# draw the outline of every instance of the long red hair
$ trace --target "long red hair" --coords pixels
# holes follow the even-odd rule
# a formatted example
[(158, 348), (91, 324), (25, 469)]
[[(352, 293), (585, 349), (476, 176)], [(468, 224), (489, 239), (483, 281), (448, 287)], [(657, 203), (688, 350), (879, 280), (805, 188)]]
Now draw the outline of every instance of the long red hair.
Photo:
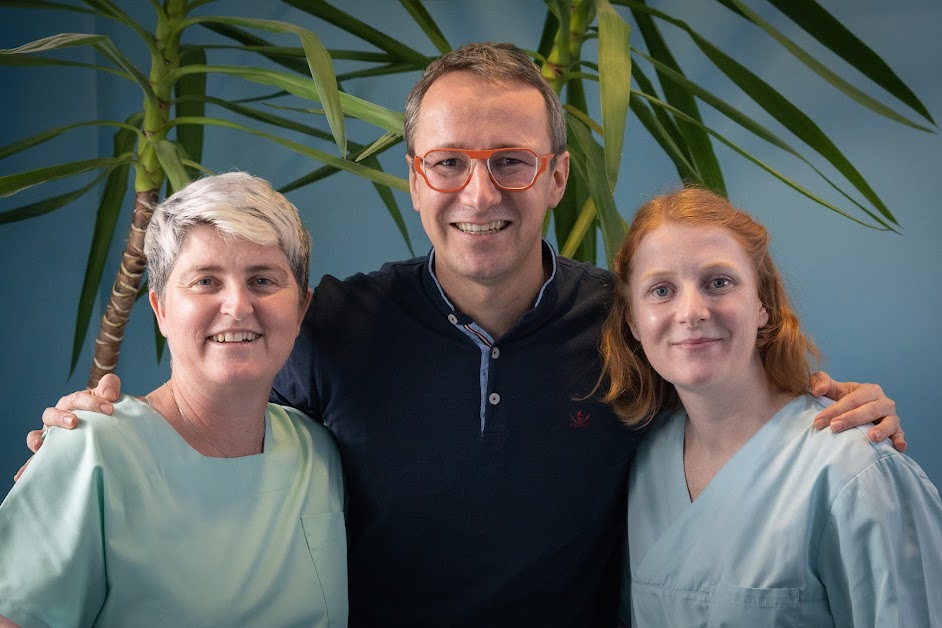
[(798, 394), (806, 391), (813, 363), (819, 361), (820, 355), (812, 340), (803, 333), (781, 278), (770, 256), (768, 231), (748, 214), (737, 209), (726, 199), (708, 190), (693, 187), (652, 198), (639, 209), (612, 263), (612, 270), (618, 279), (613, 307), (603, 329), (600, 348), (604, 363), (603, 380), (607, 382), (607, 391), (604, 398), (627, 425), (634, 427), (644, 427), (661, 411), (675, 408), (680, 404), (676, 390), (653, 369), (645, 356), (640, 343), (631, 333), (627, 321), (632, 315), (628, 289), (634, 255), (644, 237), (660, 226), (669, 223), (718, 227), (729, 230), (741, 245), (752, 262), (760, 301), (769, 313), (769, 322), (758, 332), (757, 349), (770, 383), (777, 390)]

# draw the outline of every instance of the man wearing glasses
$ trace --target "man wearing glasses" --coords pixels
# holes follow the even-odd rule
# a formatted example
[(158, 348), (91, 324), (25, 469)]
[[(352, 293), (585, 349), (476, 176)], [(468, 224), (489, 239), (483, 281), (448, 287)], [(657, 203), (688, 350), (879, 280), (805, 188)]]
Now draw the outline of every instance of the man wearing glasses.
[[(559, 100), (524, 51), (507, 44), (469, 44), (432, 63), (407, 100), (405, 119), (411, 197), (434, 248), (427, 257), (387, 264), (379, 271), (341, 281), (327, 275), (317, 288), (292, 357), (274, 383), (273, 400), (300, 408), (335, 434), (346, 474), (350, 610), (350, 626), (615, 626), (624, 529), (626, 469), (640, 434), (623, 427), (605, 405), (589, 397), (600, 372), (597, 344), (614, 282), (606, 271), (557, 256), (541, 236), (545, 215), (564, 194), (569, 170), (565, 123)], [(845, 410), (865, 405), (851, 420), (858, 424), (893, 412), (878, 387), (862, 387), (840, 405)], [(60, 400), (60, 408), (100, 409), (90, 395), (76, 394)], [(44, 421), (61, 425), (68, 412), (47, 409)], [(899, 428), (896, 417), (881, 427), (885, 436)]]

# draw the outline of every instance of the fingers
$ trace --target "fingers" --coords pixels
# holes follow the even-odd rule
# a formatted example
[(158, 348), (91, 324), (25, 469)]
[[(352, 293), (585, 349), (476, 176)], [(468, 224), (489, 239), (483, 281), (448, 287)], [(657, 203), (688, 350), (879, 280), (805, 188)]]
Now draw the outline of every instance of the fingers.
[(815, 427), (821, 429), (828, 425), (836, 432), (870, 422), (877, 422), (884, 417), (896, 414), (895, 402), (887, 397), (881, 387), (875, 384), (860, 384), (852, 382), (837, 383), (833, 381), (832, 390), (836, 384), (845, 388), (844, 393), (842, 397), (819, 414), (815, 421)]
[(34, 453), (36, 453), (42, 445), (45, 429), (41, 430), (34, 430), (29, 432), (26, 439), (27, 447)]
[(98, 396), (109, 401), (116, 401), (120, 394), (120, 379), (113, 372), (105, 375), (100, 379), (98, 384), (93, 392)]
[[(98, 388), (94, 391), (90, 391), (86, 390), (74, 392), (61, 398), (54, 408), (48, 408), (44, 415), (44, 422), (48, 411), (61, 411), (60, 413), (52, 412), (50, 418), (61, 417), (63, 412), (68, 414), (75, 410), (86, 410), (110, 415), (113, 411), (113, 405), (109, 400), (97, 394)], [(58, 422), (52, 424), (59, 425)]]
[(32, 455), (20, 468), (16, 474), (14, 476), (14, 481), (18, 481), (29, 464), (32, 459)]
[(831, 390), (832, 382), (831, 378), (824, 371), (817, 371), (810, 376), (810, 389), (812, 393), (817, 396), (828, 396), (827, 393)]
[(900, 453), (904, 453), (907, 447), (904, 437), (904, 432), (901, 430), (890, 436), (891, 441), (895, 449)]

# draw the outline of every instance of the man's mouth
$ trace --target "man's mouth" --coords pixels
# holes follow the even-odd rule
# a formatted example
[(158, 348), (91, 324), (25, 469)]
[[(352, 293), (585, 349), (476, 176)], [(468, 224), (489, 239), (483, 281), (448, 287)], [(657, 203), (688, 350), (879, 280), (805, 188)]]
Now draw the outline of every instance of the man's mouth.
[(501, 220), (496, 220), (485, 223), (479, 223), (461, 222), (453, 223), (456, 228), (465, 233), (486, 235), (498, 232), (510, 224), (509, 221)]
[(249, 332), (227, 332), (210, 336), (210, 339), (215, 342), (222, 343), (240, 343), (251, 342), (260, 337), (260, 334)]

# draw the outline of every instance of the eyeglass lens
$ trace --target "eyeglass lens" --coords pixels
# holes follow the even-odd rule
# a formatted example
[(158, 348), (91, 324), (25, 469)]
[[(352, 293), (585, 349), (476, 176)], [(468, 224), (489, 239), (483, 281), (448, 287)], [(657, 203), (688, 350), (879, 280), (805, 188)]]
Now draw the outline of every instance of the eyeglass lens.
[[(531, 150), (509, 149), (495, 152), (487, 159), (487, 166), (496, 184), (506, 189), (519, 189), (528, 187), (534, 181), (539, 165), (539, 158)], [(430, 184), (435, 188), (450, 189), (463, 186), (468, 179), (473, 162), (469, 156), (461, 152), (440, 149), (429, 152), (424, 159), (424, 170)]]

